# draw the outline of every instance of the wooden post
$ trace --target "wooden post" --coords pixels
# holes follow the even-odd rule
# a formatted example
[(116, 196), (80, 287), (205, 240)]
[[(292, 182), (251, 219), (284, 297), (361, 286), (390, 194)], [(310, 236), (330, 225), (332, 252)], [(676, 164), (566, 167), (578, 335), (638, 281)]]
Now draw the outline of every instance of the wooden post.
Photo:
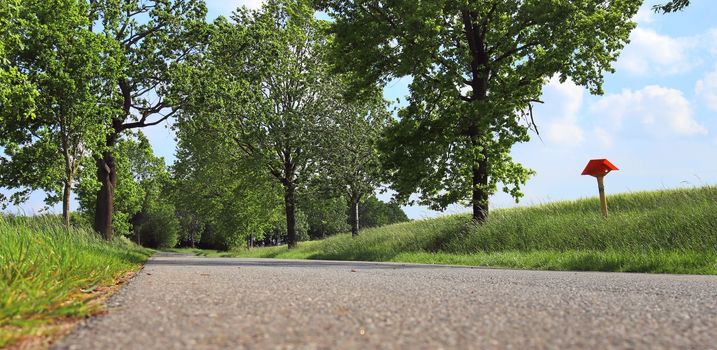
[(601, 208), (604, 217), (607, 218), (608, 216), (607, 200), (606, 199), (604, 185), (604, 176), (598, 176), (595, 178), (597, 178), (599, 193)]

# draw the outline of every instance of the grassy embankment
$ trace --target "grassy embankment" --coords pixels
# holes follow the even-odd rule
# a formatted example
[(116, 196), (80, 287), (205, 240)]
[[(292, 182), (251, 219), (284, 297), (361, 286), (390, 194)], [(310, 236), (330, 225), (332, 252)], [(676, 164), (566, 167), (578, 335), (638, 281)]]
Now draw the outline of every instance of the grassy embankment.
[(72, 320), (100, 311), (100, 300), (106, 296), (119, 279), (138, 269), (151, 252), (141, 248), (126, 240), (118, 239), (111, 243), (105, 242), (90, 230), (80, 229), (66, 230), (56, 218), (3, 218), (0, 214), (0, 349), (21, 340), (33, 340), (65, 330)]
[(665, 273), (717, 274), (717, 187), (696, 188), (622, 194), (609, 196), (610, 216), (607, 220), (600, 215), (598, 199), (593, 198), (493, 211), (487, 223), (481, 226), (472, 225), (467, 215), (458, 215), (422, 220), (364, 230), (356, 240), (345, 234), (318, 241), (300, 243), (297, 249), (289, 250), (284, 246), (233, 252), (233, 256), (252, 257), (382, 261), (449, 264), (535, 269), (649, 272)]

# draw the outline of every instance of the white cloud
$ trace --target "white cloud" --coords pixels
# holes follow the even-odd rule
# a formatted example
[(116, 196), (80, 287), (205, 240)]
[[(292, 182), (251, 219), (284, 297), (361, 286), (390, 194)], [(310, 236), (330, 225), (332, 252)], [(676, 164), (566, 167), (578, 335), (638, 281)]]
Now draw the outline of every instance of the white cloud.
[(578, 125), (577, 116), (583, 102), (584, 89), (571, 81), (560, 83), (557, 77), (553, 77), (544, 88), (542, 98), (545, 103), (535, 110), (539, 119), (546, 123), (546, 137), (548, 141), (566, 146), (576, 146), (580, 144), (584, 141), (584, 130)]
[(662, 35), (651, 29), (641, 28), (634, 29), (630, 37), (631, 42), (625, 47), (620, 57), (615, 65), (618, 71), (626, 71), (630, 73), (639, 75), (658, 74), (669, 75), (683, 72), (690, 69), (699, 63), (692, 61), (686, 51), (696, 46), (699, 41), (695, 38), (674, 38), (666, 35)]
[(559, 120), (548, 125), (547, 132), (547, 139), (552, 142), (566, 146), (576, 146), (581, 144), (584, 140), (584, 131), (577, 123), (571, 120)]
[(712, 28), (704, 35), (704, 39), (703, 40), (708, 47), (710, 52), (713, 56), (717, 56), (717, 28)]
[(605, 129), (601, 127), (597, 127), (593, 130), (595, 138), (598, 142), (601, 147), (605, 148), (612, 148), (614, 145), (614, 141), (612, 135)]
[(695, 89), (695, 93), (699, 99), (703, 101), (708, 108), (712, 110), (717, 111), (717, 68), (715, 70), (706, 74), (703, 79), (696, 82)]
[(613, 128), (618, 129), (626, 124), (638, 121), (642, 128), (653, 134), (660, 136), (671, 135), (705, 135), (708, 131), (693, 118), (692, 109), (689, 102), (679, 90), (653, 85), (635, 91), (627, 89), (617, 94), (609, 94), (599, 100), (590, 107), (590, 113), (613, 121)]
[(652, 7), (643, 5), (639, 10), (635, 16), (633, 17), (633, 21), (634, 21), (639, 25), (644, 24), (648, 24), (654, 22), (655, 17), (654, 16), (654, 11), (650, 8)]

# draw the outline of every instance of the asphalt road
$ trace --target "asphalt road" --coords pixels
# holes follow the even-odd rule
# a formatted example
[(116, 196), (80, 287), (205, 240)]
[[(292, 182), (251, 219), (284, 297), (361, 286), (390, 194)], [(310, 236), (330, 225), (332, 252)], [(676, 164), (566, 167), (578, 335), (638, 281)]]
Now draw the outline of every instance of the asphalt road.
[(717, 276), (697, 276), (574, 272), (553, 272), (345, 262), (206, 258), (164, 253), (154, 256), (140, 273), (108, 301), (108, 313), (89, 319), (55, 347), (59, 349), (370, 349), (451, 349), (532, 348), (717, 349)]

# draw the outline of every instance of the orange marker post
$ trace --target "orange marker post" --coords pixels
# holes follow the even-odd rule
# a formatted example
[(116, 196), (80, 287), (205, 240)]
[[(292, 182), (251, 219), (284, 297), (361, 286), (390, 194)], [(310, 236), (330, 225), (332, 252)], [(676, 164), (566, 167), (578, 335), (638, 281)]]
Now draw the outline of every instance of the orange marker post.
[(619, 170), (616, 166), (606, 159), (594, 159), (589, 161), (582, 173), (582, 175), (588, 175), (596, 177), (597, 179), (601, 208), (603, 215), (606, 219), (608, 216), (608, 210), (607, 203), (604, 186), (604, 177), (611, 171), (615, 170)]

